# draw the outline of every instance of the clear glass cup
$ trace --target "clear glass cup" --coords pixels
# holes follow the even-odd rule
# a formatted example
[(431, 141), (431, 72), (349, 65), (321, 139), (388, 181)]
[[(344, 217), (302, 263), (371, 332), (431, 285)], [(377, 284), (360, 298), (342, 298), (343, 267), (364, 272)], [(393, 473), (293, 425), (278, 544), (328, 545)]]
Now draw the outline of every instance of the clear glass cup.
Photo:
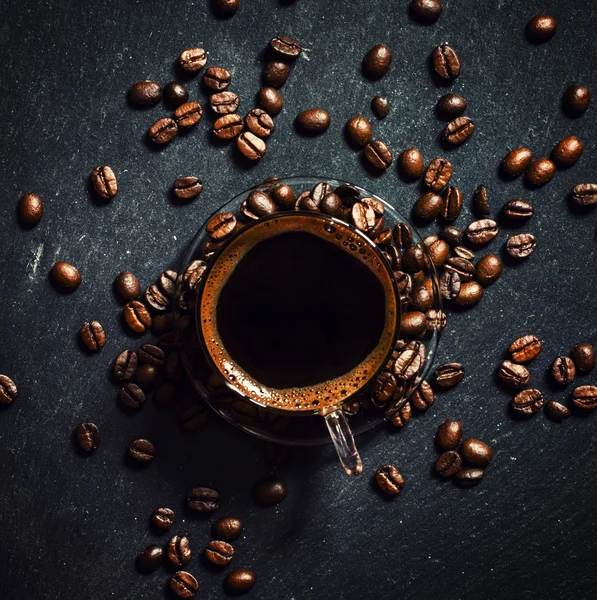
[[(406, 402), (427, 375), (434, 359), (442, 329), (445, 325), (436, 273), (430, 256), (420, 236), (389, 203), (367, 190), (342, 181), (313, 177), (290, 177), (265, 182), (243, 192), (222, 206), (214, 214), (231, 211), (241, 223), (250, 222), (240, 210), (252, 190), (270, 191), (280, 184), (290, 185), (296, 196), (310, 190), (322, 181), (337, 189), (349, 190), (348, 205), (356, 199), (372, 198), (383, 206), (383, 230), (393, 231), (394, 227), (406, 224), (412, 233), (412, 245), (418, 244), (423, 250), (425, 261), (420, 272), (408, 274), (389, 265), (392, 256), (386, 243), (389, 234), (379, 237), (380, 227), (374, 231), (377, 243), (372, 242), (366, 232), (358, 231), (351, 222), (349, 209), (341, 218), (311, 213), (347, 228), (377, 251), (391, 273), (396, 275), (395, 291), (400, 303), (396, 310), (398, 316), (411, 312), (410, 297), (413, 288), (424, 283), (430, 293), (431, 301), (425, 313), (425, 330), (411, 339), (396, 327), (394, 348), (389, 348), (387, 358), (355, 394), (348, 395), (339, 403), (324, 410), (296, 411), (271, 408), (250, 398), (218, 372), (206, 349), (196, 317), (196, 308), (200, 299), (202, 280), (220, 249), (211, 242), (204, 223), (192, 241), (181, 262), (174, 303), (175, 320), (182, 347), (181, 355), (189, 378), (201, 396), (212, 409), (231, 424), (252, 435), (271, 442), (288, 445), (309, 446), (333, 442), (345, 471), (352, 476), (362, 471), (362, 464), (353, 438), (391, 418)], [(417, 350), (419, 369), (408, 379), (396, 377), (396, 391), (383, 403), (370, 391), (378, 375), (395, 356), (406, 349)]]

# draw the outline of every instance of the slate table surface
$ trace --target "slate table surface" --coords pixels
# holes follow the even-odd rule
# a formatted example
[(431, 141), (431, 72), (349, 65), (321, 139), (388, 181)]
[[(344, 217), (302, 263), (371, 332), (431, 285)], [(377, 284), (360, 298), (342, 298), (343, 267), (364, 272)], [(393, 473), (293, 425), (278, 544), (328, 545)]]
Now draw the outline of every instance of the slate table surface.
[[(596, 180), (596, 107), (577, 120), (566, 117), (559, 106), (567, 85), (579, 81), (596, 90), (595, 3), (567, 1), (448, 0), (438, 24), (426, 28), (409, 19), (406, 1), (246, 0), (231, 20), (216, 20), (207, 2), (4, 0), (0, 5), (0, 311), (0, 371), (16, 380), (20, 397), (0, 415), (0, 597), (8, 599), (152, 599), (166, 596), (167, 569), (143, 577), (135, 570), (134, 557), (146, 544), (165, 541), (150, 531), (147, 518), (157, 505), (172, 506), (180, 516), (172, 533), (187, 533), (196, 554), (189, 568), (202, 583), (198, 598), (224, 598), (223, 573), (210, 572), (198, 560), (212, 524), (183, 514), (183, 497), (189, 486), (217, 487), (223, 498), (217, 515), (234, 514), (246, 523), (233, 565), (254, 569), (258, 583), (248, 597), (258, 600), (441, 598), (595, 598), (597, 416), (575, 416), (559, 426), (540, 413), (530, 420), (514, 420), (507, 409), (511, 394), (495, 385), (495, 371), (510, 340), (530, 332), (543, 339), (544, 351), (532, 364), (532, 382), (550, 398), (568, 399), (571, 391), (552, 389), (546, 374), (553, 359), (580, 341), (596, 343), (596, 212), (571, 211), (566, 195), (576, 183)], [(400, 181), (394, 165), (380, 178), (369, 173), (342, 137), (343, 123), (358, 112), (372, 118), (375, 134), (396, 152), (417, 145), (427, 159), (448, 154), (466, 200), (459, 226), (470, 221), (470, 198), (477, 184), (485, 183), (494, 215), (505, 200), (520, 196), (536, 204), (536, 214), (524, 229), (537, 236), (537, 251), (518, 267), (509, 267), (474, 310), (451, 315), (438, 358), (465, 364), (467, 379), (399, 433), (382, 427), (359, 442), (365, 465), (364, 476), (351, 481), (341, 470), (330, 447), (294, 453), (288, 465), (274, 469), (264, 464), (261, 444), (213, 419), (203, 432), (184, 437), (177, 429), (177, 412), (159, 413), (151, 404), (133, 418), (121, 413), (107, 372), (119, 350), (139, 343), (124, 332), (111, 282), (120, 270), (132, 270), (146, 286), (167, 266), (175, 266), (188, 242), (207, 216), (230, 197), (271, 175), (322, 175), (351, 181), (372, 189), (408, 215), (420, 187)], [(305, 49), (282, 93), (286, 101), (264, 159), (250, 168), (236, 159), (233, 148), (210, 143), (209, 118), (159, 152), (143, 142), (150, 123), (169, 112), (161, 105), (141, 112), (126, 105), (126, 91), (133, 82), (150, 77), (164, 84), (178, 75), (173, 65), (181, 49), (198, 44), (209, 51), (209, 63), (229, 68), (245, 114), (259, 86), (264, 46), (276, 33), (297, 37)], [(465, 491), (432, 477), (435, 429), (448, 416), (463, 420), (466, 435), (486, 440), (496, 453), (480, 487)], [(498, 162), (509, 149), (523, 144), (544, 157), (559, 139), (574, 133), (587, 146), (580, 162), (537, 191), (499, 178)], [(447, 153), (437, 140), (443, 126), (434, 113), (435, 102), (450, 89), (465, 96), (478, 130), (466, 145)], [(435, 86), (426, 63), (435, 44), (453, 44), (462, 62), (462, 75), (449, 89)], [(249, 498), (252, 484), (273, 472), (286, 480), (290, 495), (277, 509), (258, 509)], [(385, 41), (395, 53), (390, 74), (376, 83), (363, 79), (359, 64), (369, 46)], [(121, 192), (107, 206), (95, 203), (86, 188), (92, 168), (109, 163), (117, 174)], [(403, 472), (407, 484), (401, 496), (389, 502), (375, 492), (370, 480), (377, 466), (390, 462)], [(311, 106), (326, 107), (333, 123), (319, 138), (299, 137), (292, 126), (297, 112)], [(71, 296), (60, 295), (48, 282), (48, 272), (56, 260), (72, 261), (83, 272), (83, 285)], [(70, 432), (83, 419), (94, 419), (104, 435), (100, 449), (86, 460), (74, 451)], [(36, 191), (45, 202), (45, 217), (33, 231), (19, 228), (14, 208), (24, 191)], [(175, 177), (195, 173), (205, 184), (201, 197), (187, 206), (173, 206), (167, 193)], [(155, 441), (159, 455), (147, 469), (133, 470), (122, 460), (129, 441), (143, 435)], [(84, 355), (77, 342), (78, 330), (86, 319), (98, 319), (107, 330), (109, 342), (99, 355)], [(549, 43), (533, 46), (524, 37), (525, 22), (540, 11), (554, 15), (558, 33)], [(375, 93), (389, 96), (392, 113), (381, 122), (370, 115), (369, 101)], [(206, 101), (197, 76), (187, 81), (191, 97)], [(510, 231), (503, 229), (488, 250), (499, 252)], [(581, 380), (597, 384), (597, 371)]]

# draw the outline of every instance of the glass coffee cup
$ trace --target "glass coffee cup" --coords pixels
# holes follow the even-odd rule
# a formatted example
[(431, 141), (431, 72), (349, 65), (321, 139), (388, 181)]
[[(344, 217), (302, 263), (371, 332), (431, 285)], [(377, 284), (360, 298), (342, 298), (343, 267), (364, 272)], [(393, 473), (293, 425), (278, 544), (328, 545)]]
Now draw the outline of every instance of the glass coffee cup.
[[(444, 321), (434, 267), (419, 237), (387, 202), (359, 187), (338, 181), (313, 178), (290, 178), (266, 182), (237, 196), (211, 216), (195, 237), (181, 265), (175, 304), (185, 366), (196, 388), (213, 409), (229, 421), (255, 436), (280, 443), (310, 445), (326, 441), (321, 431), (324, 422), (346, 473), (359, 474), (363, 467), (353, 436), (392, 416), (406, 402), (430, 368)], [(401, 270), (402, 251), (416, 245), (421, 268), (411, 273)], [(421, 285), (426, 288), (424, 310), (411, 311), (410, 293)]]

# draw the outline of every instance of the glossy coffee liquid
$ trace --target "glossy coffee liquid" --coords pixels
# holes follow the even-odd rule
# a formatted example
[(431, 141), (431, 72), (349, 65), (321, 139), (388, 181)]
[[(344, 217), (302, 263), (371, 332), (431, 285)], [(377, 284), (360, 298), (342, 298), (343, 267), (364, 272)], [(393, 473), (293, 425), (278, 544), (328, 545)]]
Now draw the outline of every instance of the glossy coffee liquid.
[(362, 387), (383, 363), (391, 345), (397, 322), (396, 305), (392, 280), (374, 248), (366, 239), (344, 226), (324, 218), (307, 215), (288, 215), (267, 220), (246, 228), (222, 250), (206, 277), (200, 305), (200, 319), (205, 345), (217, 369), (239, 391), (264, 405), (293, 410), (314, 410), (337, 402)]

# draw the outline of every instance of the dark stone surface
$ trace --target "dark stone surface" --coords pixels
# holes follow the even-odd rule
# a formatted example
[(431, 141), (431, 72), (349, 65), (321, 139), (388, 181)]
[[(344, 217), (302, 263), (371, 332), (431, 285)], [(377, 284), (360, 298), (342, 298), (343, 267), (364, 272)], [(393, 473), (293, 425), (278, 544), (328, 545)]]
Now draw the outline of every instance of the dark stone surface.
[[(539, 414), (530, 420), (513, 419), (507, 409), (510, 395), (496, 386), (493, 375), (510, 340), (531, 331), (544, 341), (544, 352), (532, 363), (532, 381), (551, 399), (567, 399), (570, 391), (551, 390), (545, 374), (553, 359), (580, 341), (597, 342), (595, 306), (597, 212), (573, 213), (565, 197), (574, 184), (595, 178), (597, 124), (594, 105), (580, 120), (570, 120), (559, 111), (562, 92), (574, 80), (597, 90), (594, 30), (597, 4), (554, 0), (448, 2), (437, 25), (425, 28), (409, 20), (406, 1), (359, 0), (354, 2), (245, 0), (233, 20), (215, 20), (206, 2), (5, 0), (0, 5), (1, 104), (0, 202), (0, 371), (13, 377), (20, 391), (16, 403), (0, 413), (0, 596), (12, 599), (162, 598), (169, 577), (164, 569), (143, 577), (135, 571), (134, 558), (147, 544), (166, 541), (149, 530), (149, 516), (156, 505), (172, 506), (179, 515), (172, 533), (188, 535), (197, 557), (208, 540), (210, 522), (183, 515), (183, 499), (188, 486), (214, 485), (223, 497), (217, 516), (236, 515), (246, 524), (232, 565), (255, 569), (258, 583), (249, 597), (262, 599), (487, 598), (594, 598), (594, 556), (597, 548), (595, 416), (573, 417), (559, 426)], [(467, 202), (458, 224), (468, 223), (472, 190), (485, 182), (494, 215), (506, 199), (520, 196), (535, 203), (537, 212), (527, 227), (539, 240), (536, 253), (517, 268), (508, 268), (477, 308), (451, 317), (439, 357), (464, 363), (468, 373), (463, 385), (441, 396), (427, 414), (396, 434), (383, 428), (359, 442), (367, 470), (359, 480), (347, 479), (329, 448), (295, 454), (288, 466), (276, 469), (288, 481), (289, 497), (275, 509), (257, 509), (250, 500), (251, 484), (271, 472), (263, 463), (261, 445), (215, 421), (195, 437), (177, 434), (177, 411), (160, 413), (150, 404), (132, 418), (120, 411), (108, 373), (113, 359), (123, 347), (138, 345), (123, 331), (111, 281), (120, 270), (133, 270), (147, 286), (167, 264), (175, 265), (185, 245), (208, 214), (235, 194), (270, 175), (320, 174), (368, 186), (407, 214), (419, 188), (400, 182), (394, 165), (382, 178), (369, 175), (341, 135), (345, 121), (359, 111), (371, 118), (369, 103), (374, 94), (389, 95), (392, 113), (382, 122), (373, 119), (375, 134), (396, 152), (415, 144), (427, 159), (448, 154)], [(132, 82), (151, 77), (165, 84), (175, 76), (174, 61), (183, 48), (198, 44), (209, 50), (209, 64), (230, 68), (244, 115), (260, 85), (261, 54), (271, 36), (282, 33), (297, 37), (306, 47), (282, 93), (286, 102), (264, 160), (250, 168), (233, 159), (232, 147), (210, 144), (208, 118), (160, 152), (144, 144), (145, 131), (154, 120), (169, 113), (162, 105), (139, 112), (126, 106), (126, 93)], [(479, 488), (464, 491), (432, 477), (434, 431), (447, 416), (463, 420), (465, 433), (490, 443), (496, 456)], [(497, 163), (509, 148), (526, 144), (540, 157), (566, 135), (577, 134), (587, 143), (584, 158), (540, 190), (527, 190), (521, 181), (503, 182), (497, 175)], [(466, 146), (446, 152), (437, 141), (443, 125), (434, 115), (435, 102), (450, 89), (465, 95), (478, 130)], [(447, 41), (457, 50), (463, 66), (460, 78), (449, 88), (435, 87), (426, 64), (434, 45)], [(121, 191), (109, 205), (96, 205), (87, 191), (88, 174), (99, 163), (114, 167)], [(359, 64), (368, 47), (386, 41), (395, 53), (389, 76), (375, 83), (363, 80)], [(296, 113), (311, 106), (326, 107), (333, 121), (329, 131), (317, 139), (298, 137), (291, 125)], [(398, 498), (388, 502), (373, 491), (370, 479), (378, 466), (390, 462), (403, 472), (407, 486)], [(83, 272), (83, 285), (70, 297), (58, 294), (46, 277), (55, 260), (70, 260)], [(89, 417), (99, 424), (104, 438), (98, 452), (84, 459), (74, 449), (70, 437), (76, 424)], [(18, 228), (15, 205), (23, 191), (39, 192), (45, 203), (44, 219), (31, 232)], [(186, 173), (200, 176), (205, 188), (200, 198), (186, 207), (172, 206), (167, 195), (173, 180)], [(523, 35), (526, 21), (539, 11), (556, 16), (558, 32), (549, 43), (533, 47)], [(77, 343), (78, 329), (86, 319), (100, 320), (110, 341), (98, 355), (86, 356)], [(155, 441), (159, 456), (144, 470), (129, 469), (124, 458), (128, 443), (138, 436)], [(207, 571), (196, 557), (188, 568), (201, 582), (199, 597), (222, 598), (223, 574)], [(197, 77), (188, 81), (191, 98), (206, 102)], [(488, 249), (498, 251), (507, 237), (504, 229)], [(581, 381), (595, 384), (596, 372)]]

